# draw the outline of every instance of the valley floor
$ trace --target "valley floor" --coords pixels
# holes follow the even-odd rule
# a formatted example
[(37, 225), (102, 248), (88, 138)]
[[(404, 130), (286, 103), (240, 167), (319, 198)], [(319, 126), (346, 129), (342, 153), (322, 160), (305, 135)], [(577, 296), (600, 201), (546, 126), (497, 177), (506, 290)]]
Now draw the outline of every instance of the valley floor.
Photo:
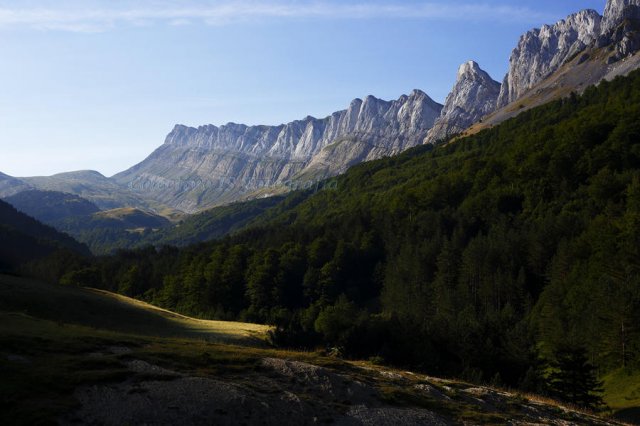
[[(616, 424), (538, 398), (390, 369), (363, 362), (347, 362), (319, 354), (277, 350), (267, 347), (264, 337), (267, 329), (260, 326), (194, 320), (110, 294), (88, 290), (59, 287), (0, 275), (0, 424), (7, 424), (151, 424), (155, 425), (198, 424), (297, 424), (328, 423), (350, 425), (423, 424)], [(35, 300), (30, 306), (24, 303), (30, 296)], [(127, 324), (132, 331), (121, 330)]]

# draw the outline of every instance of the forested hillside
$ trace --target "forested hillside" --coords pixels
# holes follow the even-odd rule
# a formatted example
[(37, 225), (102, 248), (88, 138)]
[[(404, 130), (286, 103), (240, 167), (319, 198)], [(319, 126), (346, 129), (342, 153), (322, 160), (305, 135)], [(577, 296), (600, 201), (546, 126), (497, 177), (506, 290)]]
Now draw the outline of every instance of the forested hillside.
[(101, 210), (95, 204), (76, 195), (60, 192), (53, 191), (27, 190), (3, 199), (20, 211), (44, 223), (55, 226), (64, 219), (81, 217), (90, 215)]
[(62, 283), (107, 288), (192, 315), (214, 318), (260, 321), (279, 325), (274, 338), (280, 344), (298, 347), (325, 345), (346, 357), (370, 357), (442, 375), (455, 375), (538, 390), (554, 381), (546, 375), (549, 363), (560, 362), (563, 354), (574, 352), (595, 365), (600, 373), (622, 367), (638, 369), (640, 361), (640, 171), (640, 72), (587, 90), (582, 97), (574, 96), (524, 113), (504, 124), (439, 148), (419, 147), (399, 156), (359, 165), (337, 179), (337, 189), (311, 193), (294, 193), (260, 219), (261, 223), (225, 239), (186, 248), (141, 249), (88, 261), (61, 276)]
[[(90, 255), (87, 247), (79, 243), (69, 236), (39, 222), (31, 217), (20, 212), (7, 203), (0, 201), (0, 272), (18, 272), (24, 264), (31, 261), (49, 256), (49, 261), (54, 264), (56, 260), (62, 260), (62, 257), (75, 257), (75, 255)], [(55, 277), (57, 271), (62, 270), (69, 265), (62, 263), (51, 270), (52, 274), (40, 274), (49, 277)]]

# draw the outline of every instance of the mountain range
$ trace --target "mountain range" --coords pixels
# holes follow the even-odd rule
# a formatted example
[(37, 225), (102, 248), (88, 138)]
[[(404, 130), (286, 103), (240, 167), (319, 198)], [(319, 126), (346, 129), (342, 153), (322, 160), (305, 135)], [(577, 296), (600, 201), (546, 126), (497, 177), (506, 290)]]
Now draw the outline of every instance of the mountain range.
[[(472, 60), (461, 65), (452, 91), (441, 106), (418, 89), (391, 102), (368, 96), (323, 119), (309, 118), (278, 126), (176, 126), (162, 146), (143, 162), (110, 178), (89, 170), (44, 177), (17, 178), (0, 174), (0, 305), (1, 424), (206, 424), (210, 423), (469, 424), (638, 424), (640, 401), (640, 177), (640, 69), (640, 1), (609, 0), (603, 17), (590, 9), (523, 35), (512, 55), (507, 75), (500, 84)], [(587, 416), (565, 406), (594, 410)]]
[(478, 131), (499, 123), (525, 110), (575, 92), (579, 93), (602, 80), (628, 74), (640, 65), (640, 0), (608, 0), (602, 16), (594, 10), (582, 10), (554, 24), (529, 31), (521, 37), (509, 60), (509, 69), (501, 84), (494, 80), (473, 61), (461, 64), (454, 87), (442, 106), (418, 89), (391, 102), (370, 96), (353, 100), (347, 108), (324, 118), (309, 117), (277, 126), (250, 126), (232, 123), (220, 126), (206, 125), (196, 128), (178, 125), (167, 135), (165, 142), (142, 162), (110, 178), (93, 171), (70, 172), (47, 177), (14, 178), (0, 173), (0, 197), (6, 197), (28, 189), (52, 190), (79, 195), (103, 209), (134, 207), (169, 216), (182, 213), (192, 213), (236, 201), (284, 193), (344, 172), (351, 166), (366, 161), (393, 155), (420, 144), (434, 144), (461, 133)]

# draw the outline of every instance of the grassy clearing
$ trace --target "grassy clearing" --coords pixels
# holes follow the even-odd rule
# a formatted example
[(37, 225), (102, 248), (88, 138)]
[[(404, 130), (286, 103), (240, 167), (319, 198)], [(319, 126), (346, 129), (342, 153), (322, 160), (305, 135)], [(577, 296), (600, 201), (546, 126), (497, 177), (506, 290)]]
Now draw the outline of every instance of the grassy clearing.
[[(79, 407), (73, 392), (80, 386), (122, 382), (126, 380), (140, 381), (173, 379), (161, 373), (133, 372), (126, 363), (137, 360), (193, 377), (208, 377), (236, 384), (258, 392), (278, 392), (297, 380), (280, 376), (260, 363), (265, 358), (278, 358), (299, 361), (329, 368), (376, 389), (381, 402), (394, 406), (424, 408), (460, 423), (500, 425), (522, 416), (522, 406), (527, 402), (514, 397), (490, 406), (478, 405), (465, 390), (474, 386), (464, 382), (434, 379), (411, 373), (390, 369), (364, 362), (349, 362), (325, 356), (321, 353), (288, 351), (252, 346), (242, 346), (213, 342), (203, 339), (136, 335), (35, 318), (25, 314), (0, 312), (0, 424), (48, 424)], [(442, 397), (430, 397), (419, 390), (416, 385), (427, 385), (434, 388)], [(578, 421), (572, 414), (558, 409), (555, 417)], [(327, 396), (317, 394), (309, 387), (309, 394), (301, 397), (313, 400)]]
[[(135, 359), (186, 374), (203, 377), (225, 377), (237, 383), (251, 384), (251, 373), (260, 369), (259, 361), (265, 357), (296, 358), (303, 361), (324, 364), (319, 356), (312, 353), (302, 353), (216, 343), (204, 339), (161, 337), (129, 334), (34, 318), (25, 314), (0, 312), (0, 424), (47, 424), (78, 406), (72, 392), (79, 386), (83, 385), (118, 382), (128, 378), (136, 380), (149, 380), (148, 375), (131, 373), (125, 362)], [(328, 359), (325, 364), (337, 362)]]
[(125, 379), (150, 379), (143, 374), (133, 374), (125, 363), (134, 359), (195, 376), (232, 376), (230, 380), (251, 383), (248, 374), (259, 368), (259, 360), (265, 357), (295, 358), (319, 364), (330, 364), (338, 361), (320, 359), (317, 354), (292, 352), (269, 349), (266, 340), (269, 327), (253, 324), (200, 320), (173, 313), (133, 299), (98, 290), (61, 287), (26, 279), (0, 275), (0, 424), (50, 424), (58, 417), (78, 407), (73, 392), (80, 385), (120, 382)]
[(615, 414), (616, 418), (623, 420), (640, 419), (640, 372), (630, 372), (625, 369), (620, 369), (604, 377), (604, 399), (606, 403), (612, 410)]
[(99, 290), (62, 287), (10, 276), (0, 275), (0, 311), (23, 313), (33, 317), (65, 323), (86, 325), (95, 328), (144, 335), (203, 339), (210, 341), (247, 345), (264, 345), (270, 328), (262, 325), (232, 322), (199, 320), (181, 315), (126, 297)]
[[(460, 423), (485, 424), (504, 424), (510, 419), (521, 418), (526, 399), (489, 397), (489, 405), (477, 402), (467, 391), (472, 385), (460, 381), (442, 380), (380, 366), (367, 362), (350, 362), (328, 357), (321, 353), (280, 350), (268, 347), (265, 342), (266, 327), (257, 325), (193, 319), (134, 300), (102, 291), (53, 286), (22, 279), (0, 276), (0, 424), (49, 424), (79, 407), (74, 394), (79, 386), (119, 383), (124, 381), (173, 380), (167, 373), (132, 370), (127, 363), (140, 361), (188, 376), (215, 378), (261, 393), (281, 392), (299, 380), (281, 376), (261, 364), (264, 358), (290, 359), (328, 368), (375, 389), (380, 401), (393, 406), (424, 408)], [(300, 377), (304, 390), (301, 398), (318, 403), (327, 396), (315, 390)], [(574, 420), (571, 414), (558, 409), (556, 417)], [(419, 389), (421, 385), (435, 389), (433, 396)]]

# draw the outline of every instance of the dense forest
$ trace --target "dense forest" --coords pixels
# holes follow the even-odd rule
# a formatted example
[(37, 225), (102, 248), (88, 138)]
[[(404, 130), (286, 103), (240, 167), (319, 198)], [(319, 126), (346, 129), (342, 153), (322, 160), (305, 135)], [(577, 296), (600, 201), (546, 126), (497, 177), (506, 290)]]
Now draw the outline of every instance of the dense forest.
[(119, 249), (139, 248), (149, 245), (160, 246), (167, 245), (184, 246), (221, 237), (243, 228), (268, 209), (281, 202), (285, 196), (276, 196), (231, 204), (214, 208), (200, 213), (183, 217), (175, 223), (153, 213), (131, 208), (120, 208), (101, 212), (94, 204), (75, 195), (52, 191), (29, 190), (21, 192), (4, 200), (20, 211), (40, 221), (72, 236), (78, 241), (87, 245), (93, 254), (100, 255), (111, 254)]
[[(575, 359), (600, 373), (619, 368), (638, 369), (640, 359), (640, 72), (527, 112), (497, 127), (439, 147), (422, 146), (393, 157), (358, 165), (337, 179), (337, 188), (316, 192), (295, 192), (265, 212), (250, 226), (227, 238), (182, 248), (166, 247), (121, 251), (112, 256), (80, 259), (52, 279), (68, 284), (105, 288), (199, 317), (266, 322), (277, 326), (273, 339), (277, 344), (299, 348), (326, 347), (345, 357), (369, 358), (445, 376), (454, 375), (540, 391), (554, 379), (547, 372), (564, 359)], [(49, 270), (41, 264), (32, 267)]]

